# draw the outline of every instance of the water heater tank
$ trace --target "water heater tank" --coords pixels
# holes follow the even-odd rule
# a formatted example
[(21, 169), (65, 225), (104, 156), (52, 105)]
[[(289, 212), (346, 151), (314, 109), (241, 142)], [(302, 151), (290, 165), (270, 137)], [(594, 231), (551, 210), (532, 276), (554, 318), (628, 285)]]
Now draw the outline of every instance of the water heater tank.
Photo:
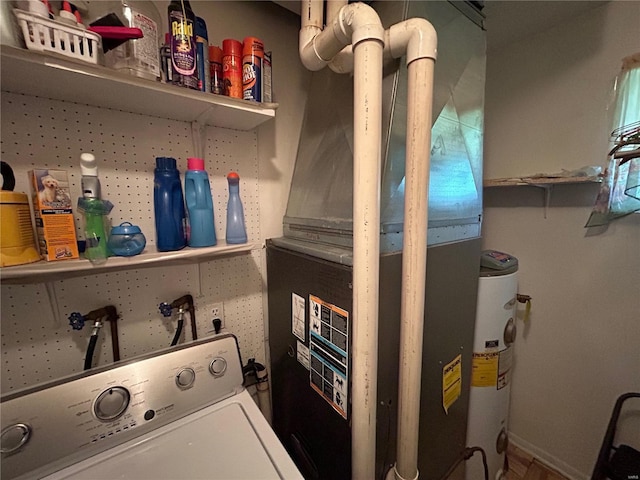
[[(467, 447), (479, 446), (486, 452), (489, 480), (499, 480), (507, 474), (503, 469), (508, 441), (507, 426), (508, 420), (511, 372), (516, 329), (517, 259), (510, 255), (494, 251), (485, 251), (482, 258), (479, 282), (475, 331), (473, 349), (472, 374), (468, 418)], [(480, 455), (474, 455), (466, 464), (466, 480), (478, 480), (484, 478), (483, 466)]]

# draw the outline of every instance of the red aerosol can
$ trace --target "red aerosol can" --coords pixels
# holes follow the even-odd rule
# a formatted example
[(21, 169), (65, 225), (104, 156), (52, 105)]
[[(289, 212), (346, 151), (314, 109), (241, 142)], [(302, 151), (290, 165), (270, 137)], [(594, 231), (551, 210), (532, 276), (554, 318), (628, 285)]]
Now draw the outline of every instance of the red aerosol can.
[(264, 45), (262, 41), (255, 37), (245, 37), (243, 44), (243, 68), (242, 72), (243, 84), (243, 99), (258, 102), (262, 102), (262, 71), (264, 52)]

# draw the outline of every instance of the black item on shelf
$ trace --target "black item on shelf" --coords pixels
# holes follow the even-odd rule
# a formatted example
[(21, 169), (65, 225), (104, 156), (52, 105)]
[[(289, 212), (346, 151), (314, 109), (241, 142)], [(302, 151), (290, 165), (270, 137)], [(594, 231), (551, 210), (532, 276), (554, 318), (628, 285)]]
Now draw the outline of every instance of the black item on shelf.
[(3, 181), (2, 182), (2, 191), (13, 191), (15, 187), (15, 177), (12, 169), (5, 161), (0, 162), (1, 166), (1, 170), (0, 172), (2, 176)]

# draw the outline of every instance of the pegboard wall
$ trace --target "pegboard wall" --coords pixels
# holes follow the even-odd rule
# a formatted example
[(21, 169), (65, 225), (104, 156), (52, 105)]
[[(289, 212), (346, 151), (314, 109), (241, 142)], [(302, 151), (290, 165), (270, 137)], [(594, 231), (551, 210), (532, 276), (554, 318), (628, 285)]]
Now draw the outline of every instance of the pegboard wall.
[[(115, 305), (120, 316), (118, 323), (121, 358), (128, 358), (169, 346), (175, 332), (176, 316), (164, 318), (157, 309), (160, 302), (170, 302), (187, 293), (193, 295), (199, 337), (213, 334), (212, 305), (224, 302), (225, 329), (238, 337), (243, 362), (252, 357), (265, 364), (263, 313), (263, 249), (257, 249), (248, 254), (236, 255), (185, 265), (161, 266), (83, 276), (51, 282), (59, 310), (54, 313), (44, 284), (2, 285), (1, 308), (2, 369), (1, 392), (5, 392), (81, 371), (92, 327), (88, 325), (82, 330), (74, 332), (68, 324), (68, 316), (75, 311), (83, 314), (106, 305)], [(2, 92), (1, 144), (2, 160), (12, 165), (16, 178), (16, 191), (29, 192), (28, 171), (35, 168), (67, 170), (74, 207), (81, 192), (79, 158), (82, 152), (92, 152), (97, 158), (103, 196), (115, 205), (110, 217), (113, 226), (127, 220), (140, 226), (150, 244), (155, 244), (153, 205), (153, 171), (157, 155), (176, 157), (180, 171), (186, 170), (186, 158), (204, 150), (205, 167), (210, 176), (213, 197), (216, 234), (222, 240), (226, 228), (227, 172), (236, 170), (241, 178), (241, 192), (249, 241), (261, 241), (259, 223), (257, 145), (257, 133), (205, 127), (201, 138), (192, 124), (71, 103)], [(100, 333), (93, 366), (112, 362), (110, 327), (106, 324)], [(185, 342), (191, 339), (190, 319), (187, 313), (182, 338)], [(76, 213), (77, 232), (81, 238), (81, 217)]]

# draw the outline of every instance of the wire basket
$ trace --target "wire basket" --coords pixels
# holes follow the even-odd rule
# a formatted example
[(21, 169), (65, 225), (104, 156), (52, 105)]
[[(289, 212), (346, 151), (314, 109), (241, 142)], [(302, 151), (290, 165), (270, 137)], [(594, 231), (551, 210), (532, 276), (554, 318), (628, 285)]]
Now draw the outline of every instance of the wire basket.
[(18, 9), (13, 9), (22, 30), (26, 47), (31, 50), (57, 53), (67, 57), (94, 64), (98, 64), (98, 60), (102, 47), (101, 36), (81, 28), (55, 21)]

